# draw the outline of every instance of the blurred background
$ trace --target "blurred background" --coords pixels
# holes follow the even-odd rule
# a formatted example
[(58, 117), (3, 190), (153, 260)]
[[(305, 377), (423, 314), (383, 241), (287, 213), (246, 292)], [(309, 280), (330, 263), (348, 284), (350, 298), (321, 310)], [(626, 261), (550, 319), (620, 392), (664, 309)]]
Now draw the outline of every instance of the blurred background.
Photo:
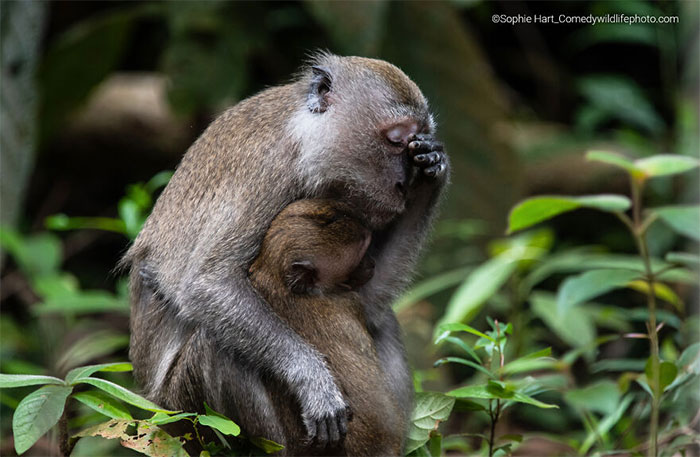
[[(124, 277), (112, 270), (149, 212), (152, 202), (185, 151), (220, 111), (265, 88), (288, 81), (311, 51), (323, 48), (339, 54), (382, 58), (399, 66), (421, 87), (437, 117), (439, 130), (453, 164), (452, 181), (432, 242), (423, 259), (415, 287), (397, 306), (411, 361), (426, 389), (443, 390), (463, 383), (475, 374), (469, 367), (431, 367), (441, 351), (430, 344), (434, 326), (469, 273), (504, 248), (508, 210), (520, 199), (535, 194), (630, 193), (625, 175), (583, 159), (587, 149), (607, 149), (635, 158), (666, 152), (698, 157), (698, 3), (694, 1), (546, 2), (455, 0), (440, 2), (140, 2), (4, 1), (0, 4), (2, 60), (1, 150), (2, 296), (0, 372), (62, 375), (74, 365), (127, 358), (128, 318)], [(645, 300), (631, 291), (614, 292), (605, 305), (559, 321), (526, 298), (508, 298), (515, 276), (508, 276), (468, 315), (472, 326), (484, 328), (486, 315), (514, 323), (513, 351), (519, 355), (546, 343), (557, 354), (584, 347), (606, 331), (644, 331), (644, 318), (631, 317)], [(578, 245), (623, 255), (635, 253), (634, 242), (614, 216), (582, 210), (556, 219), (534, 235), (541, 248), (555, 254)], [(564, 405), (556, 394), (549, 399), (563, 405), (555, 412), (524, 408), (514, 410), (501, 425), (504, 429), (536, 431), (541, 434), (520, 449), (522, 455), (567, 453), (584, 423), (574, 404)], [(617, 377), (594, 363), (608, 358), (643, 365), (647, 343), (628, 340), (598, 347), (570, 367), (562, 391)], [(678, 24), (582, 24), (494, 23), (492, 16), (620, 15), (678, 16)], [(661, 338), (670, 355), (697, 340), (697, 288), (687, 281), (674, 289), (687, 306), (668, 318), (676, 325)], [(685, 177), (654, 182), (647, 194), (648, 204), (698, 203), (697, 172)], [(697, 248), (662, 225), (654, 225), (649, 237), (653, 253)], [(0, 455), (11, 454), (10, 412), (21, 396), (14, 391), (2, 391)], [(448, 431), (481, 430), (484, 419), (461, 412), (447, 424)], [(619, 432), (611, 445), (634, 447), (638, 435)], [(554, 291), (561, 277), (552, 276), (539, 286)], [(41, 440), (37, 456), (53, 451), (51, 440)], [(76, 452), (97, 456), (101, 451), (77, 447)], [(693, 416), (692, 403), (677, 414)]]

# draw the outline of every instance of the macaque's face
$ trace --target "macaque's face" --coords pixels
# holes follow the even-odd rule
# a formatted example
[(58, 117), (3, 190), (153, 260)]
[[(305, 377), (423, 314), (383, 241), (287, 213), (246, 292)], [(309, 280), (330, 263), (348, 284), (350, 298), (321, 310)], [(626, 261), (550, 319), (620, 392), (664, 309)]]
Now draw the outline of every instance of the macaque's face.
[(408, 145), (418, 137), (434, 134), (435, 124), (424, 97), (416, 85), (397, 67), (382, 61), (357, 57), (330, 59), (324, 65), (311, 67), (309, 79), (308, 111), (297, 115), (292, 124), (301, 144), (301, 168), (311, 184), (321, 176), (326, 183), (332, 183), (326, 196), (338, 195), (362, 210), (365, 221), (372, 229), (382, 228), (405, 209), (407, 193), (415, 174)]

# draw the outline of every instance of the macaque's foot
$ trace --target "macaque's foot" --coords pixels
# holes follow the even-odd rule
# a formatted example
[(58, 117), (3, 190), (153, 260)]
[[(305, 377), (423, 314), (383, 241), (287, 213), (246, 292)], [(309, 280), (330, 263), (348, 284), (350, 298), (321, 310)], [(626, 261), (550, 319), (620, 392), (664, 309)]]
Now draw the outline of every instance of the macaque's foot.
[(447, 168), (447, 161), (446, 156), (443, 150), (443, 144), (432, 137), (432, 135), (422, 134), (418, 134), (408, 143), (409, 156), (413, 159), (413, 164), (423, 171), (424, 175), (435, 178), (442, 176), (445, 172)]

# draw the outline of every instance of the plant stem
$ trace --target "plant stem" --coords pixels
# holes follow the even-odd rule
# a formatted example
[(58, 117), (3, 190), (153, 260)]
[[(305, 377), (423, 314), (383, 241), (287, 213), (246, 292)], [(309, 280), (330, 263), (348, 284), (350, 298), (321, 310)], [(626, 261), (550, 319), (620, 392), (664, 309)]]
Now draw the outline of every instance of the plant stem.
[(659, 349), (657, 328), (656, 311), (655, 280), (654, 273), (652, 269), (646, 237), (646, 230), (651, 223), (644, 224), (641, 219), (641, 195), (643, 187), (643, 182), (632, 179), (633, 219), (634, 228), (633, 235), (644, 264), (645, 274), (645, 279), (649, 287), (647, 298), (649, 314), (648, 330), (650, 343), (651, 361), (651, 379), (647, 380), (652, 391), (651, 414), (649, 431), (650, 441), (648, 457), (656, 457), (658, 453), (657, 447), (660, 398), (661, 394), (660, 387)]
[[(493, 457), (493, 450), (495, 442), (495, 431), (497, 423), (498, 422), (501, 410), (501, 406), (500, 399), (497, 398), (495, 412), (492, 408), (492, 400), (489, 401), (489, 415), (491, 419), (489, 446), (489, 457)], [(503, 349), (501, 345), (500, 330), (500, 326), (498, 320), (495, 320), (496, 336), (496, 349), (498, 350), (499, 358), (499, 373), (501, 373), (499, 378), (502, 382), (503, 379), (502, 370), (504, 366), (504, 358)]]
[(196, 419), (192, 421), (196, 437), (198, 442), (202, 448), (202, 449), (206, 449), (206, 446), (199, 432), (198, 427), (198, 416)]
[(490, 400), (489, 405), (489, 415), (491, 419), (490, 429), (489, 448), (489, 457), (493, 457), (493, 450), (495, 442), (495, 431), (497, 423), (499, 419), (501, 406), (500, 403), (500, 398), (496, 402), (496, 408), (494, 413), (492, 406), (492, 400)]
[(72, 439), (69, 434), (68, 425), (68, 421), (66, 409), (65, 408), (59, 420), (59, 444), (60, 450), (62, 455), (66, 457), (70, 456), (75, 445), (76, 441)]

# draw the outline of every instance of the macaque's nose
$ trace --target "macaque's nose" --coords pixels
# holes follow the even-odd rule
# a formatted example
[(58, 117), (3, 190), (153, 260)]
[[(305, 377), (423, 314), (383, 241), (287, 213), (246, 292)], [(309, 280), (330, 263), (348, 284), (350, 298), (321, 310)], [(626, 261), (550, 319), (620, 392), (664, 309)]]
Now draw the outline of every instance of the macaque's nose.
[(391, 125), (384, 130), (384, 134), (390, 143), (396, 146), (406, 147), (418, 130), (418, 126), (416, 122), (410, 121), (403, 121), (398, 123)]

